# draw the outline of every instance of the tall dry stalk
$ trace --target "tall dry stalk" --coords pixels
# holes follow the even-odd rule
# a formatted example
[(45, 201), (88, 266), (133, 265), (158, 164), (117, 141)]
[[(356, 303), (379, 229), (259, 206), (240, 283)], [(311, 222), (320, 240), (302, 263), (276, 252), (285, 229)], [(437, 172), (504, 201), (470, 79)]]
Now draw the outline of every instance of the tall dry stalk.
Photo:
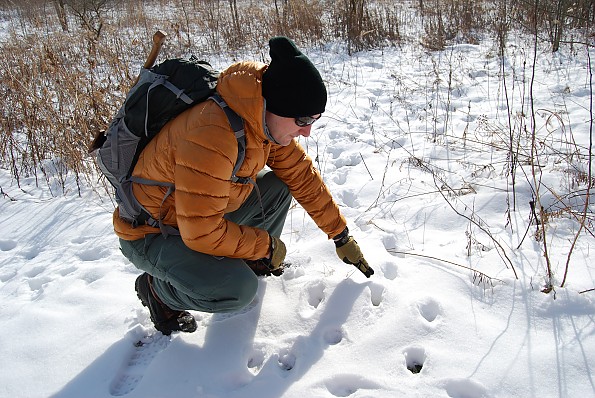
[(585, 227), (588, 218), (590, 203), (590, 196), (594, 181), (593, 180), (592, 170), (593, 150), (593, 75), (591, 58), (588, 46), (585, 50), (588, 62), (589, 86), (589, 113), (590, 117), (589, 124), (589, 136), (588, 159), (588, 166), (587, 185), (583, 209), (579, 221), (579, 229), (575, 234), (572, 241), (565, 265), (564, 275), (560, 286), (564, 287), (569, 272), (571, 258), (580, 235)]
[[(547, 277), (543, 291), (549, 293), (553, 288), (553, 275), (550, 258), (548, 250), (549, 238), (546, 233), (546, 216), (544, 207), (541, 202), (542, 172), (539, 166), (539, 158), (537, 132), (536, 112), (535, 105), (534, 90), (538, 49), (538, 34), (535, 33), (533, 44), (533, 61), (531, 69), (531, 74), (529, 86), (530, 117), (531, 123), (530, 127), (531, 141), (531, 174), (535, 196), (534, 201), (534, 210), (537, 224), (539, 240), (541, 240), (543, 249), (543, 256), (545, 260)], [(535, 0), (535, 4), (534, 13), (538, 13), (539, 0)], [(539, 29), (535, 25), (535, 32)], [(538, 20), (536, 14), (534, 20)]]

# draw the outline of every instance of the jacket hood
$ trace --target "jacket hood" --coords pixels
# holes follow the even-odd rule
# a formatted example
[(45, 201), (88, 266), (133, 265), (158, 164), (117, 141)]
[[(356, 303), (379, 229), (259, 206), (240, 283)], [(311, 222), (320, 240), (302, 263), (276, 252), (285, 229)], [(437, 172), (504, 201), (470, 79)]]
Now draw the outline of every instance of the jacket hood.
[(261, 140), (267, 139), (264, 132), (264, 119), (265, 103), (262, 94), (262, 77), (268, 66), (264, 63), (249, 61), (244, 61), (232, 65), (225, 70), (220, 74), (217, 86), (217, 91), (223, 98), (227, 102), (228, 106), (244, 119), (245, 123), (250, 124), (250, 130), (256, 132)]

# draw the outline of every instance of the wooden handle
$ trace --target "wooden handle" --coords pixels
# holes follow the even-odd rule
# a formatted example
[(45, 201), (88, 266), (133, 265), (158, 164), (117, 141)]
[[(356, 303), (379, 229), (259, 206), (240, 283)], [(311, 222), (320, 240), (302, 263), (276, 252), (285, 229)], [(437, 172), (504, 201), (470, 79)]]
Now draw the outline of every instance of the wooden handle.
[[(152, 68), (161, 50), (162, 46), (165, 41), (167, 34), (160, 30), (158, 30), (154, 33), (152, 41), (153, 41), (151, 50), (144, 64), (143, 63), (143, 68), (147, 69)], [(139, 74), (134, 81), (131, 87), (132, 87), (138, 83), (140, 76)]]
[(152, 48), (143, 66), (146, 70), (147, 69), (151, 68), (154, 64), (160, 52), (162, 46), (167, 36), (163, 31), (157, 30), (153, 36), (153, 41)]
[[(143, 66), (146, 70), (153, 66), (159, 54), (167, 36), (167, 34), (161, 30), (157, 30), (154, 34), (152, 40), (153, 42), (151, 50)], [(102, 146), (106, 139), (105, 134), (104, 130), (96, 132), (93, 140), (88, 147), (88, 152), (91, 153)], [(139, 75), (137, 77), (132, 85), (133, 86), (139, 81)]]

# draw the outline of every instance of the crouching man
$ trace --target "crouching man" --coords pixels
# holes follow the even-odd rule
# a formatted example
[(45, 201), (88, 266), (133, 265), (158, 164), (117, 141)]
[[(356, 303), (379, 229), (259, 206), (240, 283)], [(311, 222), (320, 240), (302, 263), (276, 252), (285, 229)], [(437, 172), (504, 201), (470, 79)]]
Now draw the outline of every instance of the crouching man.
[(213, 101), (206, 101), (192, 107), (168, 123), (142, 152), (133, 172), (134, 177), (175, 183), (175, 191), (164, 200), (164, 187), (134, 183), (132, 192), (155, 219), (178, 230), (180, 235), (164, 236), (159, 229), (144, 225), (134, 227), (120, 217), (118, 209), (114, 212), (114, 225), (123, 254), (143, 273), (135, 282), (136, 291), (143, 305), (147, 306), (156, 329), (168, 336), (172, 331), (194, 332), (198, 326), (188, 310), (214, 313), (235, 311), (248, 305), (257, 293), (257, 275), (280, 275), (283, 271), (286, 248), (280, 237), (292, 197), (296, 199), (323, 232), (334, 241), (339, 259), (354, 265), (369, 278), (374, 272), (366, 261), (358, 245), (350, 235), (345, 220), (320, 175), (296, 138), (309, 136), (313, 125), (325, 111), (327, 92), (319, 72), (307, 57), (287, 37), (276, 37), (269, 40), (271, 63), (241, 62), (231, 65), (218, 77), (217, 92), (244, 121), (246, 144), (245, 158), (236, 176), (253, 184), (234, 182), (230, 180), (238, 152), (237, 140), (223, 110)]

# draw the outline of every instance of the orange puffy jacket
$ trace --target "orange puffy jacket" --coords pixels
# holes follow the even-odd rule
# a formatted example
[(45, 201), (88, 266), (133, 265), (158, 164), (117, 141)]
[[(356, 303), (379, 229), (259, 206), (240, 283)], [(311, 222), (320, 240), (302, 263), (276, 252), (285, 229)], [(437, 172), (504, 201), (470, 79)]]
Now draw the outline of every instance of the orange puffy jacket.
[[(237, 157), (238, 147), (236, 139), (224, 113), (214, 102), (209, 100), (194, 106), (167, 123), (143, 151), (132, 173), (138, 177), (175, 184), (175, 191), (161, 204), (167, 189), (157, 186), (133, 184), (134, 195), (157, 220), (160, 215), (164, 223), (178, 228), (185, 244), (193, 250), (212, 255), (246, 259), (259, 259), (267, 254), (270, 242), (268, 233), (261, 229), (239, 225), (224, 219), (224, 215), (239, 208), (254, 187), (250, 184), (231, 183), (230, 178)], [(271, 143), (264, 133), (264, 100), (261, 93), (262, 76), (268, 65), (255, 62), (240, 62), (231, 66), (220, 75), (216, 90), (232, 109), (245, 120), (246, 157), (236, 176), (253, 178), (267, 164), (282, 181), (287, 184), (292, 194), (329, 238), (337, 235), (345, 228), (346, 222), (310, 158), (296, 141), (285, 147)], [(144, 225), (134, 228), (120, 217), (116, 208), (113, 218), (115, 233), (124, 240), (142, 239), (147, 233), (160, 233), (159, 229)]]

